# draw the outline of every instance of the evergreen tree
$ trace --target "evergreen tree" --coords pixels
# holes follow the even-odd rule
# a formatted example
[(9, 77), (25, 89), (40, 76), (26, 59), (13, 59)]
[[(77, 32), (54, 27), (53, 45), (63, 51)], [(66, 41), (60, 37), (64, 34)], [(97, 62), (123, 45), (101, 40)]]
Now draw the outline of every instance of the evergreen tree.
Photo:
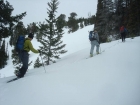
[(88, 26), (88, 22), (87, 19), (84, 19), (84, 26)]
[(140, 35), (140, 30), (139, 32), (140, 28), (140, 14), (139, 16), (140, 12), (139, 5), (140, 5), (140, 1), (138, 0), (115, 0), (115, 1), (117, 5), (116, 12), (117, 16), (115, 17), (120, 21), (116, 21), (117, 27), (118, 29), (118, 31), (122, 24), (123, 25), (129, 30), (129, 36), (133, 37), (137, 35)]
[(9, 36), (9, 34), (10, 36), (12, 32), (12, 28), (14, 25), (16, 23), (23, 18), (26, 14), (26, 12), (23, 13), (19, 15), (15, 16), (10, 16), (12, 15), (12, 11), (15, 9), (11, 6), (13, 5), (10, 5), (8, 1), (4, 2), (4, 0), (0, 0), (0, 18), (1, 16), (0, 21), (0, 42), (2, 38), (5, 38)]
[(34, 34), (38, 32), (38, 26), (35, 24), (38, 24), (34, 22), (30, 24), (27, 26), (27, 33), (33, 33)]
[(138, 0), (133, 0), (135, 1), (130, 0), (129, 10), (128, 8), (129, 12), (128, 18), (129, 17), (127, 25), (129, 32), (130, 36), (133, 37), (140, 35), (140, 29), (139, 31), (140, 27), (140, 15), (139, 17), (140, 12), (139, 5), (140, 5), (140, 1)]
[(97, 30), (100, 38), (100, 42), (106, 42), (107, 38), (107, 34), (106, 36), (107, 33), (105, 33), (106, 29), (107, 18), (105, 17), (109, 14), (105, 15), (106, 12), (107, 14), (107, 11), (105, 10), (107, 10), (105, 6), (102, 4), (104, 4), (104, 0), (98, 0), (97, 8), (96, 19), (95, 25), (94, 28), (95, 29)]
[(36, 34), (36, 38), (39, 43), (41, 38), (42, 38), (42, 34), (38, 31)]
[(78, 22), (76, 18), (77, 14), (74, 12), (73, 11), (70, 15), (70, 17), (68, 17), (68, 21), (67, 24), (69, 29), (69, 33), (72, 32), (74, 32), (78, 30), (79, 28)]
[(5, 47), (5, 40), (3, 40), (3, 43), (0, 49), (0, 69), (5, 67), (6, 64), (7, 66), (7, 61), (8, 57)]
[(12, 62), (15, 68), (15, 70), (19, 70), (20, 69), (22, 65), (21, 66), (21, 62), (17, 53), (15, 50), (12, 50), (12, 60), (13, 58)]
[(35, 62), (34, 67), (34, 68), (38, 68), (43, 65), (41, 64), (43, 63), (40, 63), (39, 57), (38, 57)]
[(59, 27), (62, 28), (65, 26), (66, 26), (66, 22), (65, 18), (66, 20), (66, 15), (62, 14), (57, 18), (56, 24), (59, 29)]
[(9, 60), (9, 55), (8, 46), (8, 42), (7, 44), (6, 51), (5, 51), (7, 55), (7, 59)]
[(59, 59), (60, 54), (66, 53), (66, 51), (61, 48), (64, 48), (65, 46), (66, 45), (61, 43), (63, 43), (61, 40), (63, 33), (62, 26), (55, 22), (57, 22), (57, 21), (55, 13), (58, 11), (56, 11), (57, 9), (59, 4), (58, 0), (50, 0), (52, 1), (48, 3), (49, 8), (47, 9), (48, 11), (48, 15), (49, 19), (46, 19), (47, 24), (40, 24), (40, 29), (39, 33), (43, 34), (42, 35), (42, 39), (41, 37), (40, 42), (43, 45), (39, 47), (41, 48), (40, 49), (42, 53), (43, 59), (45, 60), (45, 64), (49, 65), (51, 61), (52, 62), (55, 62), (55, 59)]
[(26, 29), (23, 23), (24, 22), (18, 22), (17, 25), (16, 24), (13, 28), (13, 32), (10, 39), (10, 43), (11, 47), (13, 44), (15, 46), (17, 39), (19, 35), (26, 35), (27, 33)]
[(80, 28), (83, 28), (84, 27), (83, 22), (80, 22)]
[[(10, 16), (12, 15), (12, 11), (15, 9), (11, 6), (13, 5), (10, 5), (8, 1), (4, 2), (4, 0), (0, 0), (0, 50), (1, 48), (0, 53), (1, 53), (0, 56), (2, 57), (0, 57), (1, 59), (0, 60), (4, 60), (2, 62), (0, 61), (2, 65), (1, 67), (5, 67), (3, 66), (7, 64), (7, 63), (6, 61), (8, 57), (7, 52), (5, 50), (5, 45), (4, 43), (5, 43), (4, 41), (2, 46), (1, 45), (2, 38), (5, 38), (11, 35), (12, 35), (13, 26), (23, 18), (26, 14), (26, 12), (23, 13), (19, 15), (14, 16)], [(10, 42), (12, 43), (11, 40)]]
[(96, 16), (96, 20), (94, 30), (95, 28), (98, 32), (100, 39), (101, 42), (106, 42), (109, 36), (109, 35), (118, 34), (120, 25), (122, 22), (122, 16), (124, 15), (121, 15), (125, 12), (122, 12), (123, 10), (122, 0), (115, 0), (113, 4), (112, 0), (98, 0), (97, 11)]
[(96, 16), (94, 15), (89, 18), (90, 20), (90, 24), (95, 24), (95, 22)]

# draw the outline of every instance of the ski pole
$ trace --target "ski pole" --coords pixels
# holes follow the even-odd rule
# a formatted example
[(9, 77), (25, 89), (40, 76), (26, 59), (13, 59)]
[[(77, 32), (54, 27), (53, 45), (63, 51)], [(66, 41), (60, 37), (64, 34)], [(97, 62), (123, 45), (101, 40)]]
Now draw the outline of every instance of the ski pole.
[(100, 55), (101, 53), (101, 45), (100, 47)]
[(42, 53), (40, 52), (41, 59), (42, 61), (42, 65), (44, 66), (45, 74), (46, 72), (46, 71), (44, 63), (42, 57)]

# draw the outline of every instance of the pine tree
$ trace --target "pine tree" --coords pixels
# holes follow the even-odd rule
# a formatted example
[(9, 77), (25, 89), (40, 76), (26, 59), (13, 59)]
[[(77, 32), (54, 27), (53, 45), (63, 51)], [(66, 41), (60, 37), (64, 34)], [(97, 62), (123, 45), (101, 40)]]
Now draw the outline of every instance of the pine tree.
[(3, 43), (0, 49), (0, 69), (5, 67), (6, 64), (7, 66), (7, 61), (8, 57), (5, 47), (5, 40), (3, 40)]
[(84, 27), (83, 22), (80, 22), (80, 28), (83, 28)]
[(88, 26), (88, 22), (87, 19), (84, 19), (84, 26)]
[(58, 28), (60, 28), (58, 27), (63, 28), (65, 25), (66, 27), (66, 22), (65, 18), (66, 20), (66, 15), (62, 14), (57, 18), (56, 25)]
[[(100, 38), (100, 42), (106, 42), (107, 38), (107, 33), (104, 31), (108, 31), (106, 29), (107, 18), (106, 17), (108, 14), (105, 4), (104, 5), (104, 0), (98, 0), (97, 8), (96, 19), (96, 20), (94, 28), (95, 29), (97, 30)], [(106, 16), (105, 14), (106, 12)]]
[(92, 16), (91, 16), (90, 20), (90, 24), (95, 24), (95, 22), (96, 16), (94, 15)]
[[(12, 15), (12, 11), (15, 9), (11, 6), (13, 5), (10, 5), (8, 1), (4, 2), (4, 0), (0, 0), (0, 50), (1, 48), (0, 53), (0, 60), (4, 60), (2, 61), (0, 61), (2, 65), (1, 67), (4, 67), (7, 63), (8, 54), (5, 50), (5, 45), (4, 43), (1, 47), (1, 44), (2, 38), (5, 38), (12, 35), (13, 30), (13, 26), (21, 20), (26, 14), (26, 12), (23, 13), (19, 15), (14, 16), (10, 16)], [(12, 43), (11, 40), (10, 42)]]
[(26, 12), (23, 13), (19, 15), (14, 16), (10, 16), (12, 15), (12, 11), (15, 9), (11, 6), (13, 5), (10, 5), (8, 1), (4, 2), (4, 0), (0, 0), (0, 18), (1, 16), (0, 21), (0, 42), (2, 38), (5, 38), (11, 35), (12, 31), (12, 28), (15, 24), (16, 23), (23, 18), (26, 14)]
[(68, 21), (67, 24), (69, 29), (69, 33), (72, 32), (74, 32), (78, 30), (79, 28), (78, 22), (76, 18), (77, 14), (74, 12), (73, 11), (70, 15), (70, 17), (68, 17)]
[(128, 10), (129, 10), (129, 14), (128, 17), (129, 15), (127, 26), (129, 31), (129, 35), (132, 37), (134, 37), (140, 35), (140, 29), (139, 31), (140, 27), (140, 15), (139, 17), (140, 12), (139, 5), (140, 5), (140, 1), (138, 0), (133, 0), (135, 1), (130, 0), (130, 4)]
[(27, 33), (33, 33), (34, 34), (38, 32), (38, 26), (36, 24), (38, 23), (32, 22), (34, 23), (30, 23), (27, 27)]
[(62, 41), (61, 40), (63, 33), (63, 31), (61, 25), (60, 26), (55, 22), (57, 22), (55, 13), (58, 11), (56, 11), (57, 9), (59, 4), (58, 0), (50, 0), (52, 1), (48, 3), (49, 8), (46, 10), (48, 10), (47, 14), (48, 12), (48, 18), (50, 19), (46, 19), (47, 24), (40, 24), (40, 29), (39, 33), (43, 34), (42, 35), (42, 39), (41, 37), (40, 42), (43, 45), (39, 47), (41, 48), (40, 49), (42, 53), (43, 58), (45, 62), (45, 64), (49, 65), (51, 61), (52, 62), (55, 62), (55, 59), (59, 59), (60, 54), (66, 53), (66, 51), (62, 49), (65, 47), (65, 44), (61, 44), (64, 42)]
[[(140, 3), (140, 0), (114, 0), (114, 4), (112, 1), (113, 0), (98, 0), (97, 11), (96, 16), (96, 20), (94, 30), (95, 28), (98, 32), (100, 37), (101, 42), (105, 42), (108, 35), (110, 35), (114, 34), (119, 36), (120, 33), (119, 32), (120, 27), (123, 25), (128, 29), (129, 35), (130, 36), (132, 37), (140, 35), (140, 11), (139, 7)], [(128, 35), (127, 36), (128, 38)]]
[(10, 39), (10, 44), (11, 46), (15, 46), (17, 39), (19, 35), (26, 35), (27, 33), (26, 29), (23, 23), (24, 22), (18, 22), (17, 25), (16, 24), (13, 28), (13, 32)]
[(41, 64), (43, 63), (40, 63), (39, 57), (38, 57), (35, 62), (34, 67), (34, 68), (38, 68), (43, 65)]

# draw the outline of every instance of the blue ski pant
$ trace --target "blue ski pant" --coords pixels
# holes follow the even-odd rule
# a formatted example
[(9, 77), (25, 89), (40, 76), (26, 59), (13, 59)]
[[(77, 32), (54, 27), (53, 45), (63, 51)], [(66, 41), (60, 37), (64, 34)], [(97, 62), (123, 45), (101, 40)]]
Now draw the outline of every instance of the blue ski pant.
[(19, 58), (22, 64), (22, 67), (19, 69), (20, 73), (20, 77), (24, 77), (24, 75), (25, 75), (28, 68), (29, 55), (27, 51), (23, 51), (19, 53)]
[(121, 33), (122, 42), (125, 42), (126, 35), (125, 32), (123, 33)]
[(92, 42), (91, 40), (91, 45), (90, 54), (94, 55), (93, 54), (94, 48), (96, 45), (96, 52), (100, 53), (99, 52), (99, 42), (98, 44), (97, 40), (93, 40)]

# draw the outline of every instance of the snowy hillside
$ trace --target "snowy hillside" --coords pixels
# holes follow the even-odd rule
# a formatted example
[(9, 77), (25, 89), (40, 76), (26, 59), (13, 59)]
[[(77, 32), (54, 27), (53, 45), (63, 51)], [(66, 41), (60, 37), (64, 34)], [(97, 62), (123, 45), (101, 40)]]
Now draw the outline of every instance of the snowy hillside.
[[(46, 71), (46, 74), (43, 67), (37, 69), (33, 69), (28, 71), (25, 77), (16, 81), (9, 83), (5, 83), (9, 80), (15, 77), (15, 76), (4, 78), (0, 78), (0, 104), (3, 105), (140, 105), (140, 69), (139, 71), (140, 65), (140, 54), (139, 56), (140, 49), (139, 44), (140, 46), (140, 37), (136, 37), (132, 39), (127, 38), (125, 43), (123, 43), (119, 40), (108, 43), (101, 44), (101, 49), (102, 53), (91, 58), (88, 58), (89, 54), (90, 47), (90, 43), (84, 39), (83, 35), (80, 42), (77, 38), (72, 40), (70, 36), (66, 41), (68, 44), (67, 48), (72, 47), (68, 41), (74, 44), (74, 50), (70, 49), (70, 53), (64, 57), (56, 63), (45, 67)], [(84, 33), (85, 35), (87, 31)]]
[[(65, 29), (64, 34), (62, 39), (64, 44), (66, 44), (65, 50), (69, 51), (68, 52), (60, 56), (63, 57), (70, 54), (80, 50), (86, 48), (90, 46), (88, 38), (88, 31), (93, 29), (94, 25), (90, 25), (92, 26), (88, 26), (73, 33), (69, 34), (68, 33), (68, 29)], [(14, 69), (15, 71), (12, 61), (11, 56), (12, 52), (11, 54), (11, 49), (14, 49), (10, 46), (8, 47), (9, 51), (10, 60), (8, 60), (8, 67), (7, 65), (4, 69), (0, 70), (0, 78), (12, 76), (14, 75)], [(38, 56), (40, 58), (39, 54), (35, 54), (30, 51), (29, 53), (30, 55), (30, 61), (32, 61), (33, 62), (31, 66), (30, 65), (29, 69), (33, 69), (34, 63)], [(35, 37), (32, 41), (32, 43), (35, 49), (39, 49), (40, 44), (41, 45), (36, 39)], [(6, 42), (10, 43), (9, 42), (9, 38), (6, 38)]]
[[(136, 37), (132, 39), (127, 38), (125, 43), (123, 43), (119, 40), (108, 43), (104, 43), (100, 45), (100, 49), (102, 53), (91, 58), (88, 58), (90, 48), (90, 44), (87, 38), (87, 30), (93, 29), (93, 26), (89, 26), (76, 32), (77, 33), (69, 34), (64, 37), (64, 43), (68, 42), (66, 49), (70, 51), (54, 64), (45, 67), (46, 74), (43, 67), (36, 69), (32, 69), (28, 71), (24, 78), (18, 80), (10, 83), (5, 83), (9, 80), (15, 77), (15, 76), (8, 77), (0, 79), (0, 105), (140, 105), (140, 53), (139, 55), (140, 49), (140, 37)], [(81, 36), (77, 41), (78, 35)]]

